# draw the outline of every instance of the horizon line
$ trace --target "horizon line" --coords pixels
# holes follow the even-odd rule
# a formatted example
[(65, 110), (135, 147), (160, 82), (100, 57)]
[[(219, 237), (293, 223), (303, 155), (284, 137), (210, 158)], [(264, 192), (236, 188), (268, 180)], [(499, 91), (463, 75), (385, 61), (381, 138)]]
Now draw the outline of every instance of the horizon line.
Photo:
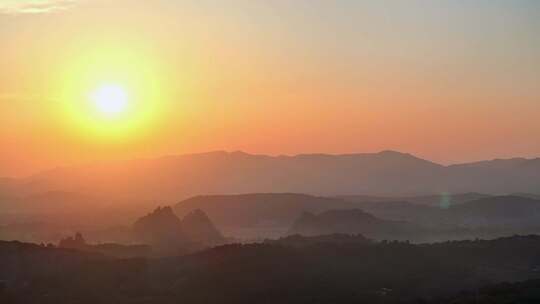
[(392, 153), (410, 157), (437, 165), (443, 167), (449, 167), (454, 166), (475, 164), (484, 162), (499, 161), (522, 160), (528, 161), (533, 160), (540, 159), (540, 156), (532, 157), (514, 156), (516, 157), (500, 158), (498, 157), (494, 158), (482, 159), (474, 161), (459, 162), (444, 164), (417, 156), (411, 153), (388, 149), (384, 149), (376, 152), (363, 152), (341, 153), (322, 153), (317, 152), (309, 153), (287, 154), (270, 154), (252, 153), (241, 150), (211, 150), (203, 152), (182, 153), (174, 154), (168, 154), (152, 157), (137, 157), (129, 159), (111, 159), (82, 162), (78, 164), (68, 165), (70, 164), (54, 166), (48, 169), (39, 170), (31, 174), (19, 176), (0, 176), (0, 179), (23, 179), (53, 171), (69, 168), (77, 168), (99, 164), (108, 163), (143, 161), (148, 161), (179, 157), (208, 155), (220, 153), (227, 154), (241, 154), (249, 156), (276, 158), (290, 158), (306, 156), (326, 156), (341, 157), (352, 156), (369, 155), (388, 154)]

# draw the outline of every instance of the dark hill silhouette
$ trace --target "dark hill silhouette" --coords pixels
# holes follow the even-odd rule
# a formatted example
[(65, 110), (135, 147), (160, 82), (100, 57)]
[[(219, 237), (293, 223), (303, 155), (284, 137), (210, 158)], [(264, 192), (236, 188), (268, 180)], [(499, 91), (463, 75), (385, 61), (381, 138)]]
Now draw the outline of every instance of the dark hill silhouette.
[(540, 233), (540, 200), (512, 195), (513, 196), (491, 196), (466, 202), (446, 208), (442, 208), (397, 201), (393, 202), (389, 201), (357, 203), (358, 207), (382, 219), (404, 221), (417, 224), (429, 230), (435, 239), (452, 239), (482, 237), (490, 238), (515, 234), (521, 234)]
[(216, 228), (206, 214), (200, 210), (194, 210), (187, 215), (181, 220), (175, 215), (171, 207), (166, 206), (164, 207), (159, 207), (149, 214), (138, 219), (133, 226), (133, 231), (135, 240), (152, 246), (156, 255), (170, 255), (183, 254), (204, 248), (210, 246), (223, 243), (226, 240)]
[(358, 202), (356, 206), (380, 218), (390, 220), (399, 220), (417, 223), (427, 227), (438, 228), (446, 227), (483, 229), (491, 230), (500, 236), (515, 233), (540, 233), (540, 200), (514, 195), (506, 195), (504, 196), (490, 196), (461, 203), (445, 208), (415, 204), (400, 201)]
[(158, 207), (153, 212), (138, 219), (133, 225), (133, 230), (137, 240), (147, 244), (156, 245), (164, 245), (169, 244), (173, 246), (179, 243), (186, 242), (187, 238), (182, 231), (182, 224), (180, 220), (173, 212), (171, 207)]
[(111, 197), (130, 197), (138, 199), (177, 200), (200, 194), (223, 194), (269, 192), (289, 192), (322, 195), (339, 195), (364, 193), (374, 195), (415, 195), (447, 192), (460, 193), (476, 191), (489, 194), (499, 194), (519, 192), (539, 193), (540, 163), (539, 159), (496, 160), (467, 164), (444, 166), (415, 157), (409, 154), (391, 151), (340, 155), (306, 154), (291, 156), (276, 156), (254, 155), (241, 152), (221, 152), (215, 152), (125, 161), (107, 162), (75, 167), (59, 168), (41, 173), (27, 178), (0, 181), (0, 189), (6, 196), (20, 196), (53, 190), (66, 191)]
[(252, 226), (260, 224), (275, 222), (288, 224), (304, 211), (318, 212), (333, 208), (349, 207), (353, 207), (354, 204), (337, 199), (302, 194), (290, 193), (254, 193), (252, 194), (226, 195), (210, 195), (196, 196), (179, 202), (175, 207), (175, 212), (182, 216), (197, 208), (205, 212), (220, 225), (239, 225)]
[(451, 192), (461, 192), (476, 191), (484, 193), (506, 194), (515, 192), (536, 193), (540, 193), (540, 185), (536, 182), (540, 176), (540, 158), (531, 159), (519, 158), (511, 159), (495, 159), (495, 160), (453, 165), (447, 167), (447, 175), (446, 179), (451, 188)]
[(534, 303), (538, 301), (524, 301), (535, 295), (535, 289), (529, 289), (527, 295), (506, 292), (506, 295), (517, 296), (522, 302), (508, 302), (504, 295), (508, 288), (499, 289), (499, 302), (493, 302), (496, 292), (484, 298), (485, 290), (474, 296), (474, 291), (487, 284), (518, 281), (539, 278), (536, 270), (540, 262), (540, 236), (519, 236), (488, 241), (464, 241), (417, 245), (400, 242), (388, 242), (372, 243), (361, 237), (346, 237), (339, 235), (309, 238), (296, 236), (262, 244), (234, 245), (221, 246), (188, 256), (153, 259), (111, 259), (98, 254), (12, 242), (0, 242), (0, 300), (4, 303), (77, 303), (85, 304), (120, 303), (256, 303), (262, 300), (269, 303), (383, 303), (391, 304), (434, 303), (463, 303), (439, 300), (456, 295), (465, 296), (472, 292), (469, 303), (474, 303), (481, 296), (485, 303)]
[[(351, 202), (345, 199), (318, 197), (300, 194), (260, 194), (198, 196), (181, 202), (175, 206), (175, 210), (179, 215), (183, 215), (194, 209), (200, 209), (207, 213), (222, 229), (226, 229), (227, 234), (242, 238), (275, 237), (282, 236), (299, 216), (305, 212), (318, 214), (330, 210), (341, 210), (360, 209), (384, 220), (403, 222), (418, 225), (431, 231), (431, 237), (424, 240), (438, 240), (475, 237), (494, 237), (511, 235), (515, 233), (538, 233), (540, 229), (537, 205), (534, 200), (513, 196), (491, 196), (479, 194), (454, 195), (460, 199), (481, 197), (481, 199), (457, 203), (446, 208), (402, 201), (360, 201), (356, 195)], [(482, 230), (468, 230), (468, 228), (482, 228)], [(341, 232), (354, 233), (358, 231), (350, 230)], [(512, 209), (515, 204), (516, 210), (507, 212)], [(419, 239), (417, 234), (414, 239)]]
[(218, 230), (214, 225), (210, 219), (204, 212), (199, 209), (195, 209), (189, 213), (182, 219), (181, 223), (181, 227), (183, 232), (188, 239), (206, 244), (215, 244), (220, 243), (224, 241), (224, 237)]
[(507, 227), (509, 226), (516, 227), (523, 226), (521, 227), (533, 226), (540, 227), (540, 200), (516, 196), (496, 196), (472, 201), (453, 207), (448, 210), (449, 215), (459, 224), (462, 225), (475, 227), (480, 226), (498, 226)]
[(330, 234), (360, 234), (370, 238), (381, 239), (409, 239), (418, 234), (425, 233), (425, 231), (419, 227), (405, 222), (383, 220), (361, 210), (355, 209), (350, 210), (329, 210), (317, 215), (309, 213), (305, 213), (295, 221), (288, 234), (299, 234), (305, 236), (316, 236)]

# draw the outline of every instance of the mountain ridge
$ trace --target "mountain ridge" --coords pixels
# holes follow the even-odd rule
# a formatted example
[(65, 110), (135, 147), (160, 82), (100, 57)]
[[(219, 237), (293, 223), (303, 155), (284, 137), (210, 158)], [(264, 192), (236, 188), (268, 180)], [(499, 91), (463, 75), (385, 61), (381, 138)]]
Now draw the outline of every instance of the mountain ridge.
[(129, 159), (111, 160), (88, 162), (83, 164), (67, 166), (59, 166), (41, 171), (25, 176), (20, 177), (0, 176), (0, 183), (4, 183), (11, 182), (15, 180), (24, 180), (33, 177), (51, 173), (62, 170), (83, 168), (88, 166), (92, 166), (97, 164), (118, 163), (124, 163), (166, 160), (174, 160), (178, 158), (185, 157), (220, 155), (240, 155), (253, 157), (270, 158), (280, 158), (287, 159), (301, 157), (325, 156), (332, 157), (368, 156), (379, 155), (391, 155), (391, 154), (411, 157), (411, 158), (431, 163), (441, 167), (449, 167), (471, 165), (478, 165), (487, 163), (498, 162), (518, 161), (525, 162), (540, 162), (540, 157), (534, 157), (530, 158), (524, 157), (494, 158), (476, 161), (464, 162), (459, 162), (448, 164), (443, 164), (433, 161), (415, 156), (414, 154), (400, 151), (387, 149), (376, 152), (333, 153), (313, 153), (281, 154), (272, 155), (268, 154), (251, 153), (240, 150), (226, 151), (228, 150), (215, 150), (203, 152), (176, 154), (171, 154), (154, 157), (145, 157)]
[(523, 192), (540, 193), (540, 185), (534, 181), (540, 179), (539, 160), (521, 158), (450, 165), (446, 166), (422, 159), (408, 153), (387, 150), (375, 153), (331, 154), (306, 154), (273, 156), (247, 153), (240, 151), (231, 152), (219, 151), (120, 161), (98, 162), (86, 165), (58, 168), (20, 179), (0, 179), (0, 196), (25, 195), (48, 191), (62, 191), (164, 200), (178, 200), (200, 194), (224, 194), (278, 192), (305, 193), (324, 196), (362, 194), (379, 195), (426, 195), (445, 192), (455, 193), (476, 192), (491, 194), (502, 194)]

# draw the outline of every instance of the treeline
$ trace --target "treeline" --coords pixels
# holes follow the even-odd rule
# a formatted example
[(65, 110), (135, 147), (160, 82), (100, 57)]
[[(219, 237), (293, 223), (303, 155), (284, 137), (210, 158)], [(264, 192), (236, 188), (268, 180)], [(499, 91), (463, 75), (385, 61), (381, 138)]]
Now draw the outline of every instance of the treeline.
[[(0, 275), (2, 303), (159, 303), (405, 303), (442, 303), (455, 301), (468, 301), (476, 297), (503, 297), (495, 291), (510, 286), (519, 289), (519, 285), (490, 285), (505, 282), (515, 282), (540, 278), (540, 236), (518, 236), (488, 241), (476, 240), (417, 245), (406, 242), (373, 242), (361, 236), (331, 235), (309, 238), (296, 236), (255, 244), (237, 244), (221, 246), (183, 257), (152, 259), (114, 259), (102, 255), (10, 242), (0, 243)], [(492, 302), (497, 303), (527, 303), (523, 302)]]

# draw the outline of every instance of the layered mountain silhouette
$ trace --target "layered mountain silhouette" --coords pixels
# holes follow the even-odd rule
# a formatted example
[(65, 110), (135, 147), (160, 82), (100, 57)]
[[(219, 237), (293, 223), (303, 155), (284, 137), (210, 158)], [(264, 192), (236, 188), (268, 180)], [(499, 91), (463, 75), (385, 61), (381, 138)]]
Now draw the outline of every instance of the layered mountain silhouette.
[(182, 221), (175, 215), (170, 207), (158, 207), (152, 212), (138, 219), (133, 225), (133, 231), (136, 239), (144, 243), (153, 245), (170, 244), (175, 244), (188, 242), (188, 240), (184, 234), (182, 228)]
[(540, 227), (540, 200), (512, 195), (513, 196), (502, 196), (492, 197), (471, 201), (448, 209), (448, 216), (452, 218), (458, 225), (469, 227), (491, 227), (496, 226), (503, 228), (521, 227), (526, 228), (532, 227), (536, 228)]
[(540, 193), (540, 159), (526, 159), (522, 158), (486, 161), (446, 166), (421, 159), (409, 154), (391, 151), (340, 155), (310, 154), (291, 156), (278, 156), (254, 155), (241, 152), (219, 152), (164, 157), (160, 158), (98, 163), (84, 166), (59, 168), (22, 179), (0, 179), (0, 196), (20, 196), (49, 191), (66, 191), (111, 197), (126, 197), (145, 199), (177, 200), (200, 194), (216, 194), (288, 192), (324, 195), (368, 194), (373, 195), (412, 195), (440, 193), (444, 192), (455, 193), (477, 192), (491, 194), (524, 193)]
[(383, 220), (356, 208), (351, 210), (330, 210), (317, 215), (310, 213), (305, 213), (295, 221), (288, 234), (297, 234), (305, 236), (314, 236), (334, 234), (357, 234), (365, 236), (369, 238), (384, 239), (398, 239), (411, 237), (417, 234), (426, 233), (423, 229), (410, 223), (394, 221)]
[[(431, 198), (428, 205), (424, 197), (410, 199), (414, 202), (396, 200), (380, 201), (360, 201), (356, 195), (352, 200), (348, 198), (333, 198), (319, 197), (301, 194), (265, 194), (222, 195), (198, 196), (182, 201), (175, 206), (175, 210), (179, 215), (183, 215), (194, 209), (201, 209), (232, 235), (249, 237), (248, 231), (257, 236), (272, 237), (283, 235), (304, 212), (317, 214), (332, 210), (346, 210), (359, 209), (380, 219), (395, 222), (407, 222), (431, 230), (433, 236), (442, 235), (452, 238), (457, 235), (472, 237), (479, 231), (467, 231), (471, 229), (484, 229), (483, 233), (491, 233), (485, 237), (518, 233), (533, 233), (540, 232), (540, 200), (513, 195), (505, 196), (494, 196), (479, 194), (443, 195)], [(337, 233), (356, 233), (355, 229), (348, 231), (331, 231)], [(441, 204), (437, 201), (452, 202), (448, 204)], [(468, 202), (463, 198), (472, 198)]]
[(362, 202), (357, 203), (358, 207), (376, 216), (384, 219), (409, 221), (429, 226), (441, 226), (448, 225), (456, 227), (469, 228), (492, 228), (504, 229), (509, 232), (521, 229), (533, 229), (526, 232), (540, 232), (540, 200), (514, 195), (508, 195), (504, 196), (487, 196), (483, 198), (472, 200), (444, 208), (436, 206), (429, 206), (400, 201)]
[(181, 227), (182, 231), (186, 237), (190, 240), (201, 243), (206, 244), (215, 244), (220, 243), (224, 241), (224, 237), (218, 229), (214, 225), (208, 216), (204, 212), (199, 209), (195, 209), (186, 215), (181, 222)]
[(158, 254), (167, 253), (183, 253), (218, 244), (223, 243), (225, 239), (204, 212), (200, 210), (194, 210), (188, 214), (181, 220), (174, 213), (170, 206), (156, 208), (154, 211), (138, 219), (133, 225), (133, 229), (134, 239), (139, 242), (150, 245), (155, 249)]
[(186, 215), (194, 209), (200, 209), (207, 213), (219, 226), (243, 226), (247, 227), (260, 226), (288, 225), (301, 214), (305, 211), (314, 212), (318, 213), (330, 209), (349, 209), (354, 208), (355, 203), (348, 202), (341, 199), (312, 196), (312, 195), (289, 193), (256, 193), (252, 194), (228, 195), (212, 195), (196, 196), (179, 202), (175, 207), (175, 212), (181, 216)]

